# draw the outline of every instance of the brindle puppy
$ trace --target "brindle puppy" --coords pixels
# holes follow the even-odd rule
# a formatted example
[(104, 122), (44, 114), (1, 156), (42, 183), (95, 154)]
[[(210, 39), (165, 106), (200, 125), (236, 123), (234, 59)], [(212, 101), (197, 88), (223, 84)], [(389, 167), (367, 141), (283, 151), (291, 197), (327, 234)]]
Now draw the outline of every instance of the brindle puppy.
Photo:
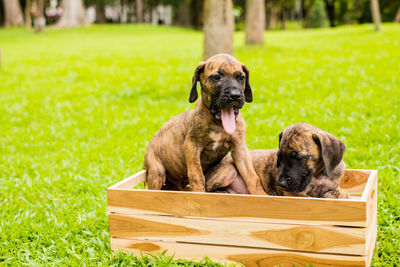
[[(349, 198), (348, 194), (339, 188), (340, 180), (343, 176), (345, 169), (345, 164), (342, 160), (345, 149), (345, 145), (338, 138), (311, 125), (303, 123), (299, 123), (288, 127), (279, 134), (279, 149), (253, 150), (249, 152), (252, 159), (255, 170), (261, 179), (264, 190), (271, 195), (280, 195), (303, 196), (326, 198)], [(207, 191), (223, 191), (231, 193), (246, 193), (246, 189), (228, 154), (221, 162), (207, 173)]]
[(163, 189), (186, 190), (189, 184), (189, 190), (203, 192), (205, 191), (205, 180), (204, 173), (221, 160), (228, 152), (232, 150), (232, 157), (235, 164), (248, 189), (251, 194), (265, 194), (262, 188), (260, 180), (253, 168), (245, 142), (246, 125), (242, 116), (239, 112), (245, 102), (252, 102), (252, 92), (249, 81), (249, 72), (246, 66), (230, 55), (219, 54), (199, 64), (195, 71), (189, 101), (194, 102), (198, 98), (197, 85), (198, 80), (201, 86), (201, 97), (194, 109), (185, 112), (171, 119), (154, 135), (146, 151), (144, 166), (147, 171), (148, 189)]

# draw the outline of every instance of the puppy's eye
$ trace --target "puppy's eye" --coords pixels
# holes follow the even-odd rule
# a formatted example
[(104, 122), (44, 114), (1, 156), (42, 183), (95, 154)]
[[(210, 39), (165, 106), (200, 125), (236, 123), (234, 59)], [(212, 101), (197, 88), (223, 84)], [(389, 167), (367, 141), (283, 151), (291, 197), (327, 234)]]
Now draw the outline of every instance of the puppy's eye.
[(302, 161), (305, 157), (306, 156), (300, 155), (297, 151), (293, 151), (292, 154), (292, 158), (296, 160), (297, 161)]
[(296, 151), (293, 151), (291, 154), (292, 158), (293, 158), (297, 161), (301, 161), (302, 159), (301, 155), (298, 155), (300, 154)]
[(219, 74), (214, 74), (216, 75), (212, 75), (211, 78), (212, 80), (217, 82), (221, 80), (221, 75)]
[(242, 82), (247, 78), (245, 76), (241, 75), (240, 75), (238, 79), (239, 79), (240, 82)]

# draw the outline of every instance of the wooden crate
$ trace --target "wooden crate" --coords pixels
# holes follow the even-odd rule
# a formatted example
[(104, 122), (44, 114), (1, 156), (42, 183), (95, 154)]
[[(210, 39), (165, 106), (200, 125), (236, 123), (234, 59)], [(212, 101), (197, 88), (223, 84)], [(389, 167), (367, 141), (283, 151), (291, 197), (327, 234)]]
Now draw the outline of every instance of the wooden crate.
[(377, 170), (347, 170), (340, 186), (351, 194), (351, 199), (323, 199), (313, 198), (224, 194), (149, 190), (143, 189), (131, 189), (146, 180), (145, 171), (140, 172), (108, 188), (109, 225), (112, 249), (129, 251), (139, 256), (141, 252), (156, 254), (168, 249), (167, 255), (175, 254), (176, 258), (181, 258), (199, 261), (205, 255), (215, 261), (227, 263), (242, 263), (247, 266), (319, 266), (369, 266), (374, 250), (377, 231)]

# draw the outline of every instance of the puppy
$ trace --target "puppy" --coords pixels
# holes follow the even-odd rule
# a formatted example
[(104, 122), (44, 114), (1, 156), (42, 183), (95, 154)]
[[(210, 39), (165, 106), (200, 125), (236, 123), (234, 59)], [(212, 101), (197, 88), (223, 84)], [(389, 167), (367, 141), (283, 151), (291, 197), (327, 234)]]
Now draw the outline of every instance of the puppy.
[[(349, 194), (339, 188), (340, 180), (343, 176), (345, 169), (345, 164), (342, 160), (345, 149), (344, 143), (334, 136), (314, 126), (304, 123), (299, 123), (288, 127), (279, 134), (279, 149), (250, 150), (250, 156), (252, 159), (255, 170), (261, 179), (264, 190), (270, 195), (303, 196), (326, 198), (348, 198)], [(215, 191), (220, 192), (246, 194), (246, 188), (229, 155), (227, 155), (220, 163), (212, 168), (206, 175), (207, 181), (206, 185), (207, 191), (211, 192)]]
[(264, 194), (260, 180), (253, 167), (245, 142), (246, 124), (239, 110), (243, 107), (245, 102), (252, 102), (252, 92), (249, 81), (249, 72), (246, 66), (230, 55), (219, 54), (199, 64), (195, 71), (189, 99), (191, 103), (198, 99), (197, 84), (200, 81), (201, 89), (201, 97), (197, 103), (196, 107), (173, 118), (164, 125), (153, 137), (148, 146), (145, 156), (144, 167), (147, 171), (148, 188), (157, 190), (162, 189), (184, 190), (188, 189), (192, 191), (205, 192), (205, 180), (204, 173), (220, 161), (228, 152), (232, 151), (232, 159), (237, 169), (244, 181), (248, 190), (252, 194)]

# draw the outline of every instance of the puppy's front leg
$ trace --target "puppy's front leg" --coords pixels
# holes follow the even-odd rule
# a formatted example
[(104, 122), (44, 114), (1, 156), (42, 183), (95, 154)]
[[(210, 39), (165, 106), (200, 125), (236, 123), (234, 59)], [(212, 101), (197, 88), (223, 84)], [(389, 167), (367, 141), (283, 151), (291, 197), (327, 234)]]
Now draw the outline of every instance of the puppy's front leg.
[(187, 173), (191, 191), (200, 192), (205, 192), (205, 178), (202, 170), (200, 157), (202, 151), (200, 147), (189, 137), (187, 137), (184, 143), (184, 152), (186, 163), (187, 169)]
[(326, 198), (342, 198), (346, 199), (350, 198), (350, 195), (345, 191), (339, 188), (335, 188), (335, 189), (329, 191), (322, 195), (324, 196), (321, 197)]
[(239, 172), (243, 178), (247, 186), (248, 191), (252, 194), (261, 195), (266, 195), (265, 191), (264, 191), (259, 177), (255, 171), (252, 162), (251, 158), (249, 154), (248, 149), (244, 141), (239, 142), (235, 142), (234, 148), (232, 152), (232, 157), (237, 168)]

